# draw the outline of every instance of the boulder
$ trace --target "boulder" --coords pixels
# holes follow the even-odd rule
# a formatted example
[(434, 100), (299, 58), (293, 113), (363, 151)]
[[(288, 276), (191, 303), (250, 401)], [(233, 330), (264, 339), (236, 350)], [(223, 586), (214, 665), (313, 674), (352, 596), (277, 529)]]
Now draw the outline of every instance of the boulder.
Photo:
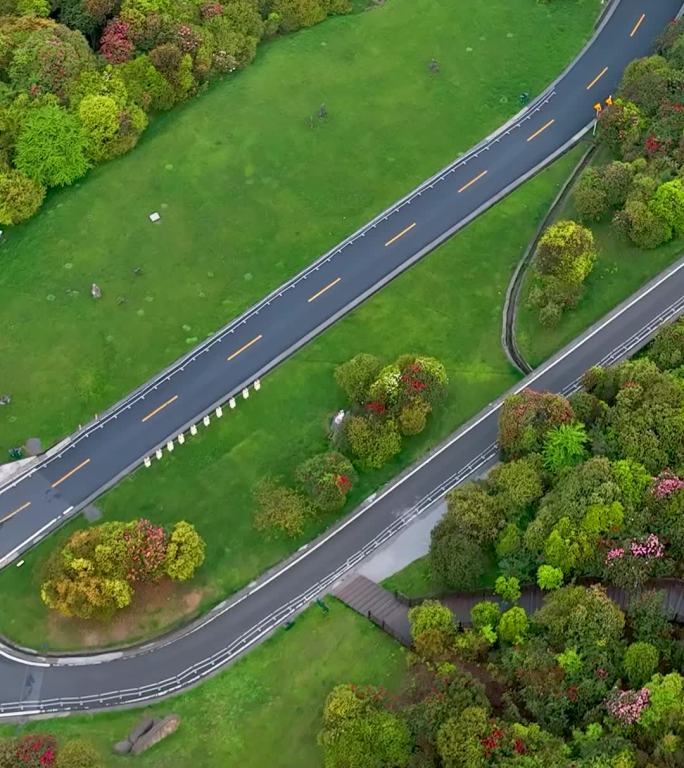
[(113, 745), (113, 750), (116, 754), (123, 755), (129, 754), (131, 750), (132, 744), (128, 739), (124, 739), (124, 740), (117, 742)]
[(171, 714), (158, 721), (143, 735), (134, 743), (131, 752), (135, 755), (142, 753), (177, 730), (181, 721), (181, 717), (175, 714)]
[(30, 456), (37, 456), (42, 453), (42, 445), (40, 439), (34, 437), (27, 440), (24, 447), (27, 455)]
[(150, 716), (143, 716), (129, 734), (128, 736), (128, 740), (132, 745), (155, 725), (155, 720)]

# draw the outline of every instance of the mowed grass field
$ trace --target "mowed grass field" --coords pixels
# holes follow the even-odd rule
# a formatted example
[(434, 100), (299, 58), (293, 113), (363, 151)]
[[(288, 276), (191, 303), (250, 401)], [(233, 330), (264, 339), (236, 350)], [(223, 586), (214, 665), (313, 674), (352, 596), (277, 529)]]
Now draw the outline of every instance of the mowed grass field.
[(348, 683), (382, 685), (391, 692), (398, 690), (406, 668), (404, 651), (395, 641), (372, 624), (332, 598), (325, 598), (331, 611), (326, 615), (316, 606), (299, 616), (290, 630), (281, 630), (246, 657), (197, 688), (147, 709), (64, 718), (33, 723), (26, 726), (0, 726), (0, 736), (29, 732), (52, 732), (62, 741), (72, 738), (85, 738), (96, 744), (106, 758), (107, 768), (129, 765), (132, 758), (112, 756), (111, 745), (125, 737), (144, 713), (163, 716), (172, 712), (180, 715), (183, 720), (178, 731), (148, 752), (133, 759), (133, 764), (140, 768), (239, 766), (243, 768), (292, 768), (318, 768), (322, 763), (322, 753), (316, 742), (325, 698), (335, 684)]
[[(0, 251), (0, 278), (2, 391), (12, 394), (12, 406), (0, 409), (0, 455), (34, 435), (46, 445), (67, 434), (138, 385), (488, 133), (518, 109), (518, 93), (540, 91), (574, 55), (591, 30), (600, 0), (575, 0), (544, 5), (532, 0), (518, 0), (513, 14), (508, 0), (393, 0), (362, 14), (332, 19), (315, 28), (265, 45), (254, 64), (154, 123), (134, 152), (90, 173), (79, 186), (52, 193), (39, 217), (5, 233)], [(308, 120), (325, 103), (329, 117), (312, 129)], [(440, 62), (441, 73), (432, 75), (427, 66), (433, 56)], [(88, 293), (96, 281), (104, 295), (96, 302)], [(422, 293), (406, 300), (417, 312)], [(153, 225), (147, 217), (155, 210), (162, 220)], [(489, 281), (489, 263), (477, 256)]]
[[(540, 364), (598, 320), (673, 262), (684, 250), (684, 239), (678, 238), (654, 250), (642, 250), (618, 236), (608, 220), (588, 225), (594, 234), (598, 253), (597, 261), (592, 272), (587, 279), (584, 293), (577, 306), (566, 311), (556, 328), (544, 328), (538, 321), (538, 310), (527, 305), (527, 297), (533, 274), (529, 269), (521, 294), (516, 327), (518, 346), (522, 354), (533, 367)], [(578, 218), (570, 195), (553, 220)], [(597, 154), (595, 162), (601, 164), (610, 161), (609, 156), (601, 151)]]
[(539, 221), (578, 157), (572, 153), (541, 174), (283, 364), (264, 380), (261, 391), (205, 430), (159, 462), (127, 478), (98, 502), (107, 519), (130, 519), (141, 515), (168, 525), (182, 518), (192, 521), (207, 541), (207, 560), (195, 579), (179, 592), (162, 587), (147, 594), (145, 604), (121, 613), (121, 618), (109, 627), (55, 619), (41, 604), (39, 590), (43, 560), (59, 541), (85, 522), (76, 520), (26, 554), (24, 566), (0, 570), (0, 593), (3, 597), (0, 633), (31, 647), (68, 648), (118, 643), (154, 633), (207, 607), (245, 584), (328, 526), (335, 518), (326, 515), (312, 521), (298, 540), (267, 539), (253, 528), (252, 488), (265, 474), (289, 479), (295, 466), (306, 457), (325, 449), (328, 418), (344, 403), (332, 377), (335, 365), (362, 350), (392, 359), (407, 350), (433, 355), (444, 361), (450, 377), (449, 398), (421, 436), (406, 441), (404, 451), (382, 470), (362, 475), (348, 506), (358, 503), (519, 379), (507, 362), (499, 344), (502, 306), (509, 275)]

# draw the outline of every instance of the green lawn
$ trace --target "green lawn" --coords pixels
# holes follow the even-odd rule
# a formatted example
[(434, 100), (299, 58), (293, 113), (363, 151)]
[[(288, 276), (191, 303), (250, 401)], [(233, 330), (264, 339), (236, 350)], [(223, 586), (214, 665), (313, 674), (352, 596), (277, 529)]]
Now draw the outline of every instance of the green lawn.
[(191, 519), (207, 541), (207, 561), (189, 588), (195, 591), (189, 607), (175, 593), (167, 596), (159, 611), (146, 609), (142, 616), (122, 614), (123, 626), (116, 625), (103, 634), (79, 623), (51, 620), (38, 597), (42, 559), (58, 540), (84, 523), (74, 522), (27, 554), (24, 566), (0, 571), (0, 586), (4, 609), (0, 614), (0, 632), (25, 645), (65, 648), (111, 643), (154, 633), (162, 626), (200, 610), (243, 585), (332, 523), (332, 515), (313, 521), (298, 541), (266, 540), (253, 529), (251, 488), (266, 473), (288, 476), (299, 461), (325, 447), (325, 424), (342, 402), (332, 376), (334, 365), (362, 350), (392, 358), (405, 351), (427, 353), (443, 359), (450, 377), (449, 399), (422, 436), (408, 441), (401, 455), (381, 471), (363, 475), (352, 496), (351, 503), (358, 502), (514, 383), (518, 378), (505, 359), (499, 341), (502, 304), (509, 276), (536, 224), (577, 158), (573, 153), (526, 185), (459, 235), (301, 351), (266, 378), (261, 391), (177, 451), (125, 480), (98, 502), (108, 519), (128, 519), (142, 515), (167, 524), (183, 518)]
[[(18, 379), (29, 383), (15, 394), (10, 414), (21, 414), (28, 392), (33, 400), (25, 412), (55, 434), (93, 411), (158, 368), (183, 348), (185, 334), (204, 335), (503, 120), (515, 107), (516, 93), (540, 89), (574, 53), (589, 32), (598, 4), (595, 0), (547, 6), (524, 0), (513, 18), (504, 0), (484, 6), (473, 0), (462, 0), (458, 13), (447, 0), (394, 0), (371, 12), (334, 21), (271, 45), (252, 68), (156, 124), (146, 141), (130, 155), (95, 172), (80, 189), (56, 195), (34, 223), (12, 232), (0, 285), (15, 327), (0, 337), (0, 352), (9, 363), (16, 356)], [(38, 596), (42, 558), (58, 541), (54, 536), (27, 555), (24, 567), (0, 571), (0, 632), (25, 645), (61, 648), (118, 643), (154, 633), (201, 610), (245, 584), (333, 522), (331, 517), (315, 520), (298, 541), (265, 540), (253, 530), (251, 487), (266, 474), (289, 477), (298, 462), (325, 447), (325, 424), (342, 403), (331, 376), (335, 365), (363, 350), (390, 359), (409, 350), (442, 358), (451, 380), (448, 404), (390, 466), (362, 477), (349, 504), (357, 503), (515, 382), (519, 376), (507, 362), (499, 344), (502, 305), (509, 276), (541, 217), (578, 156), (575, 152), (555, 164), (269, 375), (260, 393), (171, 456), (127, 479), (98, 502), (110, 520), (144, 516), (163, 524), (189, 518), (208, 541), (206, 565), (185, 594), (159, 592), (150, 609), (122, 615), (121, 624), (105, 631), (48, 618)], [(97, 276), (106, 294), (99, 303), (54, 290), (55, 302), (36, 301), (36, 314), (21, 314), (35, 292), (38, 266), (51, 282), (83, 275), (88, 263), (100, 263), (113, 285)], [(75, 381), (61, 378), (70, 367), (97, 383), (95, 400), (84, 396)], [(301, 118), (323, 101), (329, 106), (329, 122), (312, 131)], [(325, 157), (340, 156), (340, 146), (354, 147), (335, 168), (331, 189)], [(153, 227), (143, 214), (170, 200), (160, 227)], [(20, 419), (0, 426), (14, 431), (11, 443), (32, 432)], [(494, 73), (485, 64), (494, 47), (506, 68)], [(198, 278), (210, 271), (221, 277), (220, 258), (235, 280)], [(433, 54), (442, 64), (439, 76), (429, 74), (425, 65)], [(77, 216), (100, 223), (78, 236)], [(217, 116), (230, 107), (230, 122), (219, 130)], [(116, 307), (114, 297), (126, 291), (129, 303)], [(34, 375), (21, 367), (36, 354)], [(140, 263), (146, 275), (134, 278), (129, 270)], [(38, 322), (49, 310), (49, 334)], [(111, 208), (122, 209), (114, 232)], [(23, 283), (23, 292), (9, 293), (9, 284)], [(46, 361), (53, 358), (52, 376), (44, 376)], [(211, 158), (197, 148), (214, 143)], [(521, 47), (530, 53), (523, 64), (517, 54)], [(215, 144), (228, 131), (229, 147)], [(401, 34), (401, 58), (392, 53)], [(284, 97), (283, 82), (297, 84)], [(68, 535), (79, 523), (73, 523), (57, 536)], [(176, 320), (167, 303), (184, 314)], [(192, 330), (179, 332), (185, 319)]]
[[(598, 249), (598, 260), (586, 283), (586, 290), (578, 305), (564, 313), (558, 326), (551, 329), (542, 327), (537, 320), (538, 310), (525, 305), (532, 278), (529, 270), (522, 289), (517, 321), (517, 336), (518, 346), (523, 355), (532, 366), (537, 366), (599, 319), (674, 261), (684, 250), (684, 241), (678, 238), (652, 251), (639, 249), (616, 235), (609, 220), (589, 226), (594, 234)], [(577, 218), (570, 195), (559, 210), (555, 218)], [(602, 164), (608, 160), (605, 156), (598, 152), (594, 162)]]
[[(311, 608), (298, 618), (291, 630), (278, 630), (277, 634), (234, 665), (190, 692), (145, 710), (159, 716), (175, 712), (183, 718), (180, 729), (168, 739), (132, 761), (141, 768), (239, 766), (243, 768), (319, 768), (323, 759), (316, 742), (325, 697), (334, 685), (345, 682), (381, 685), (392, 691), (397, 690), (405, 670), (404, 651), (396, 642), (373, 625), (332, 598), (325, 598), (331, 612), (324, 616), (318, 607)], [(86, 738), (97, 744), (107, 756), (107, 768), (130, 765), (130, 758), (117, 758), (110, 754), (111, 745), (126, 736), (141, 715), (141, 709), (90, 716), (71, 717), (33, 723), (23, 728), (12, 726), (0, 727), (0, 735), (38, 731), (55, 733), (59, 739)]]
[[(539, 92), (570, 59), (590, 32), (600, 0), (541, 5), (534, 0), (518, 0), (514, 15), (507, 0), (392, 0), (369, 12), (330, 20), (316, 28), (268, 44), (249, 68), (154, 122), (135, 151), (90, 173), (82, 184), (50, 194), (43, 211), (33, 221), (6, 233), (1, 249), (0, 298), (4, 318), (0, 347), (4, 376), (1, 390), (12, 393), (12, 405), (0, 414), (0, 453), (36, 435), (47, 444), (66, 434), (135, 387), (485, 135), (516, 111), (519, 92)], [(325, 123), (311, 129), (307, 120), (324, 101), (330, 114)], [(93, 281), (101, 286), (104, 298), (94, 302), (88, 292)], [(442, 72), (434, 76), (426, 67), (432, 56), (439, 60)], [(163, 219), (154, 226), (147, 218), (155, 210)]]
[[(433, 574), (430, 566), (429, 554), (417, 559), (396, 573), (381, 582), (386, 589), (399, 592), (406, 596), (415, 598), (435, 596), (454, 591), (447, 587), (437, 578)], [(484, 572), (478, 582), (472, 589), (493, 588), (496, 577), (499, 575), (496, 558), (493, 552), (487, 555), (487, 564)]]

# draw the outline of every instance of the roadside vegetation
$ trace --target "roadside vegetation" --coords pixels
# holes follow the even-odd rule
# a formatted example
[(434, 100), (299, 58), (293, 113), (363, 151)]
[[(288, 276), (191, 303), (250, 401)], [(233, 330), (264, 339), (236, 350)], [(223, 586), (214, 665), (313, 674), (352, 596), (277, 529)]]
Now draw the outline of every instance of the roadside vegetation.
[[(656, 54), (629, 64), (613, 103), (602, 111), (597, 125), (599, 150), (590, 166), (582, 172), (556, 221), (540, 241), (534, 269), (528, 276), (518, 316), (518, 346), (532, 365), (538, 364), (648, 280), (680, 254), (684, 240), (684, 186), (681, 178), (684, 159), (684, 106), (681, 83), (684, 72), (684, 22), (672, 22), (656, 46)], [(584, 257), (566, 260), (559, 269), (549, 270), (544, 244), (562, 229), (572, 226), (584, 235)]]
[[(360, 685), (378, 685), (390, 691), (397, 690), (405, 670), (405, 654), (398, 644), (364, 619), (331, 598), (325, 598), (329, 611), (325, 616), (317, 605), (295, 619), (295, 625), (289, 630), (281, 629), (270, 639), (220, 674), (193, 690), (144, 710), (132, 710), (88, 716), (77, 716), (18, 726), (0, 726), (0, 751), (4, 738), (47, 733), (54, 735), (59, 743), (85, 738), (96, 747), (106, 768), (133, 765), (145, 768), (236, 765), (252, 768), (301, 766), (305, 768), (317, 768), (322, 763), (322, 753), (316, 742), (325, 692), (338, 683), (352, 681)], [(159, 717), (172, 712), (181, 715), (182, 721), (178, 731), (148, 752), (134, 758), (113, 756), (111, 747), (128, 733), (145, 712)]]
[[(675, 768), (684, 760), (684, 656), (680, 631), (665, 608), (664, 593), (650, 580), (669, 576), (680, 581), (661, 582), (664, 587), (680, 585), (684, 572), (684, 431), (681, 418), (683, 405), (684, 319), (661, 332), (645, 356), (605, 369), (592, 367), (583, 377), (584, 389), (570, 398), (526, 390), (505, 400), (499, 420), (499, 439), (503, 460), (484, 481), (466, 483), (448, 494), (448, 511), (433, 530), (428, 565), (420, 561), (395, 582), (416, 588), (421, 580), (444, 586), (444, 603), (428, 599), (409, 611), (413, 652), (403, 696), (376, 687), (338, 686), (327, 697), (320, 738), (329, 768), (430, 765), (442, 768), (542, 768)], [(452, 602), (447, 594), (476, 588), (492, 550), (499, 571), (490, 598), (475, 604), (461, 629), (449, 607), (459, 610), (458, 594)], [(524, 583), (547, 593), (540, 609), (528, 612)], [(605, 589), (617, 587), (622, 607), (612, 601)]]

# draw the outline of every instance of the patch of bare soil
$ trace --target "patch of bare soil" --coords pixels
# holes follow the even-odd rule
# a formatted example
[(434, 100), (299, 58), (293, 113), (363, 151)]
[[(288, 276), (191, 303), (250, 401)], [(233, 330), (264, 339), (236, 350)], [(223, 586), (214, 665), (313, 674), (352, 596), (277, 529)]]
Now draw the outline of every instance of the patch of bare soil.
[(64, 617), (51, 610), (48, 622), (50, 645), (56, 647), (89, 650), (125, 645), (157, 636), (194, 618), (203, 600), (207, 595), (207, 590), (163, 579), (159, 583), (142, 585), (136, 589), (132, 604), (118, 614), (109, 622), (93, 621)]

